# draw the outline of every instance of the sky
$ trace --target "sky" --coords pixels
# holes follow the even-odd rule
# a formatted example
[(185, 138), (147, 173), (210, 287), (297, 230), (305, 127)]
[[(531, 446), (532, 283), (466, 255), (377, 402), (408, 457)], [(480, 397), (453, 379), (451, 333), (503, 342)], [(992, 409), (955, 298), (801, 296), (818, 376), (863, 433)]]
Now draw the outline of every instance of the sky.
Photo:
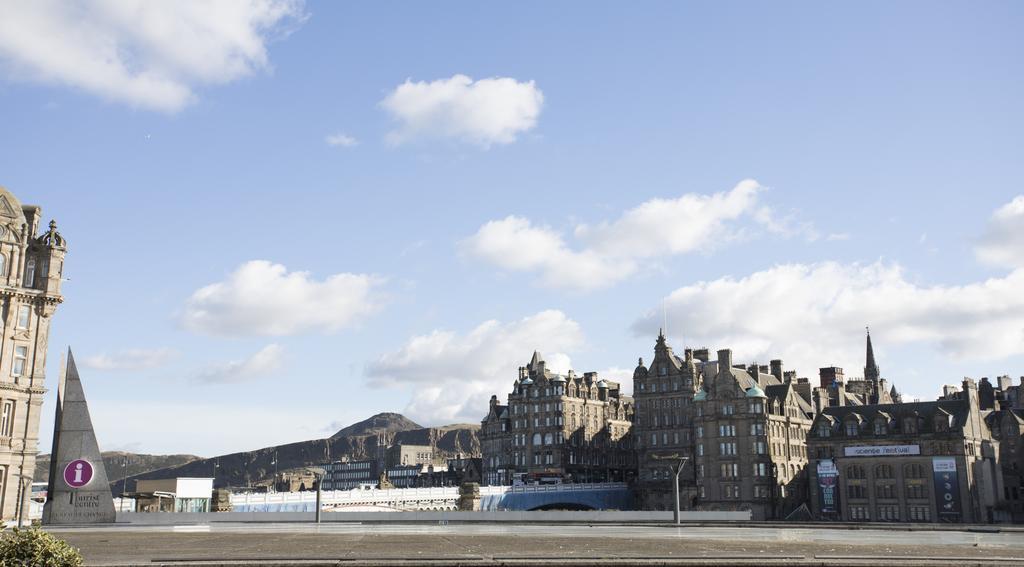
[(301, 2), (296, 0), (0, 2), (0, 184), (53, 219), (68, 242), (63, 303), (53, 318), (40, 446), (49, 447), (60, 351), (74, 350), (102, 449), (207, 456), (320, 437), (380, 411), (401, 412), (424, 426), (481, 420), (493, 393), (503, 399), (536, 348), (556, 370), (596, 371), (630, 389), (638, 357), (650, 360), (660, 327), (674, 348), (732, 348), (738, 364), (782, 359), (786, 368), (815, 381), (820, 366), (841, 366), (849, 377), (863, 375), (865, 327), (869, 326), (881, 373), (909, 398), (931, 399), (965, 377), (1024, 376), (1024, 41), (1021, 2), (914, 2)]

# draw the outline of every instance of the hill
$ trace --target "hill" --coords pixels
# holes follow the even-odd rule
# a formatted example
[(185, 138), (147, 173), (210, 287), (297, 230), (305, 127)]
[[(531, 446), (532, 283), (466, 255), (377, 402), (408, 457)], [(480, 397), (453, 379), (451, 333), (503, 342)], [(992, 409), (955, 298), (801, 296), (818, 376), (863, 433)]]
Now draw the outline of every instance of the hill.
[[(375, 458), (380, 450), (394, 443), (432, 445), (439, 457), (480, 456), (479, 425), (470, 424), (435, 427), (423, 427), (397, 413), (380, 413), (360, 422), (347, 426), (328, 438), (304, 441), (199, 459), (137, 474), (129, 474), (128, 490), (133, 490), (133, 480), (196, 476), (209, 478), (216, 471), (217, 485), (248, 486), (271, 480), (275, 472), (315, 465), (345, 457), (354, 460)], [(119, 491), (120, 484), (112, 482), (112, 487)]]
[[(120, 481), (125, 475), (124, 458), (128, 457), (127, 473), (129, 477), (155, 470), (178, 466), (201, 459), (201, 457), (193, 455), (154, 455), (115, 451), (101, 452), (102, 458), (109, 480), (112, 484)], [(37, 456), (33, 482), (48, 482), (50, 454), (42, 454)]]

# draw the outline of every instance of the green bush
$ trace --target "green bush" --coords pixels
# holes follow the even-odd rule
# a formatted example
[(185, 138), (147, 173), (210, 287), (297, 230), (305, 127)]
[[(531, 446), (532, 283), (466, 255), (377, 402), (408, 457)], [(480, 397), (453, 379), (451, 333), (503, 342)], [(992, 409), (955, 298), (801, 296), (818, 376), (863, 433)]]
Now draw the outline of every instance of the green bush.
[(29, 529), (15, 529), (0, 536), (0, 567), (80, 567), (83, 563), (83, 559), (78, 550), (63, 541), (44, 531), (34, 527)]

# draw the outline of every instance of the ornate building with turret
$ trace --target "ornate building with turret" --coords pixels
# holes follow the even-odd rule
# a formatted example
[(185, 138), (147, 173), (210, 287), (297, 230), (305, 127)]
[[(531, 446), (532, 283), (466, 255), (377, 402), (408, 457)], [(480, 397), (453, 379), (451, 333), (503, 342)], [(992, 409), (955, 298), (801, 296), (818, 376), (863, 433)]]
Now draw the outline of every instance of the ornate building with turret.
[(631, 480), (635, 469), (635, 456), (631, 432), (634, 410), (633, 399), (622, 394), (619, 383), (599, 378), (596, 371), (578, 375), (571, 370), (565, 375), (552, 372), (536, 351), (529, 364), (520, 369), (506, 404), (499, 404), (497, 396), (492, 396), (487, 417), (482, 421), (481, 436), (484, 484), (506, 485), (518, 482), (598, 482)]
[(43, 400), (47, 349), (51, 318), (62, 299), (60, 291), (66, 243), (52, 220), (43, 231), (41, 209), (36, 206), (21, 204), (13, 194), (0, 186), (0, 295), (2, 306), (0, 321), (3, 331), (0, 341), (0, 517), (5, 521), (28, 516), (27, 506), (38, 447), (38, 431)]
[[(683, 358), (676, 356), (663, 333), (659, 332), (651, 365), (645, 366), (641, 357), (633, 374), (634, 397), (637, 409), (634, 430), (637, 447), (638, 470), (637, 497), (647, 508), (667, 510), (674, 506), (672, 483), (675, 475), (671, 467), (683, 458), (692, 456), (694, 444), (692, 412), (688, 411), (701, 382), (698, 366), (707, 362), (707, 351), (686, 349)], [(685, 510), (696, 496), (694, 461), (690, 457), (680, 473), (682, 491), (680, 497)]]

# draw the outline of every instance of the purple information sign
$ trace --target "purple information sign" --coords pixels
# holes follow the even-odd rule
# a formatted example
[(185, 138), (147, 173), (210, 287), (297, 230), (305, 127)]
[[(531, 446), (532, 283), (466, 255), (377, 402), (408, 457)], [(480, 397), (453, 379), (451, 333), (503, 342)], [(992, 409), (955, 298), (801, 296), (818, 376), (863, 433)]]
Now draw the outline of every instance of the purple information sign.
[(67, 485), (73, 488), (80, 488), (86, 485), (92, 480), (93, 474), (93, 466), (87, 460), (79, 459), (70, 462), (65, 468), (63, 474), (64, 480)]

